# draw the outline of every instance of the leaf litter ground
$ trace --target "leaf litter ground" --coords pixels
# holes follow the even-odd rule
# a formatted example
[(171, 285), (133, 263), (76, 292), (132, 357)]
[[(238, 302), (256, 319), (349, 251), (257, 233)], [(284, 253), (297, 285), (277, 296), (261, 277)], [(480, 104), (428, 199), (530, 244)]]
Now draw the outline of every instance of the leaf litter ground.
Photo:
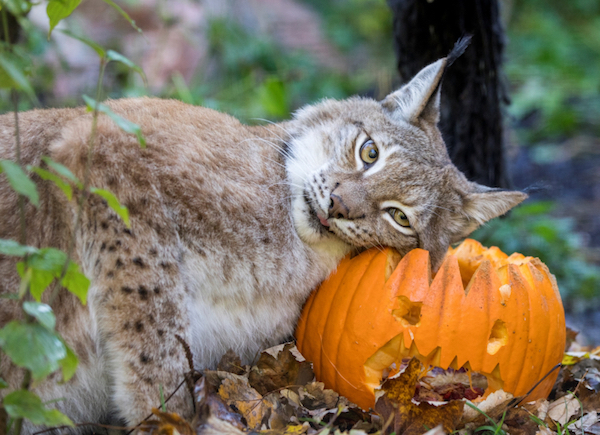
[(263, 351), (253, 366), (243, 366), (239, 358), (231, 351), (222, 358), (217, 370), (191, 373), (186, 381), (195, 404), (195, 417), (188, 422), (176, 414), (157, 410), (138, 429), (150, 435), (247, 434), (299, 435), (304, 434), (393, 434), (398, 435), (458, 433), (464, 434), (492, 432), (517, 435), (588, 434), (600, 435), (600, 349), (567, 353), (556, 383), (548, 399), (527, 403), (502, 391), (495, 392), (484, 401), (474, 405), (466, 399), (480, 394), (477, 387), (455, 377), (437, 390), (431, 388), (432, 371), (423, 367), (417, 359), (408, 361), (403, 371), (383, 384), (374, 411), (365, 412), (314, 379), (311, 364), (303, 360), (292, 342)]

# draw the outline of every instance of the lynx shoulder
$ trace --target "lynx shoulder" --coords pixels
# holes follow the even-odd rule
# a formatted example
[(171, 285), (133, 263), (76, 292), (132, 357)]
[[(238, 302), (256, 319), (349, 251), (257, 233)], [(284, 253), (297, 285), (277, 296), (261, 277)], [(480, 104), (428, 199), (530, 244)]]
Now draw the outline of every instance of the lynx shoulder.
[[(71, 202), (51, 183), (36, 179), (40, 196), (40, 207), (26, 206), (27, 245), (67, 249), (75, 233), (74, 257), (91, 281), (87, 307), (60, 289), (54, 305), (59, 331), (80, 357), (80, 367), (73, 380), (61, 385), (51, 377), (35, 389), (44, 401), (64, 397), (55, 406), (76, 421), (106, 421), (112, 414), (134, 425), (160, 403), (159, 385), (167, 392), (175, 390), (189, 366), (178, 337), (190, 344), (196, 369), (211, 368), (228, 348), (250, 360), (259, 350), (290, 335), (305, 298), (351, 250), (391, 245), (403, 253), (417, 247), (430, 250), (434, 268), (439, 265), (449, 244), (465, 237), (480, 224), (509, 210), (525, 198), (524, 193), (494, 190), (468, 181), (450, 161), (438, 128), (440, 81), (448, 61), (443, 59), (424, 68), (413, 80), (380, 102), (356, 97), (341, 101), (327, 100), (302, 109), (288, 122), (254, 127), (243, 125), (228, 115), (174, 101), (147, 98), (109, 101), (110, 109), (141, 126), (148, 146), (141, 149), (135, 137), (122, 132), (110, 119), (100, 116), (90, 154), (91, 115), (80, 109), (39, 110), (19, 114), (23, 164), (42, 166), (42, 155), (68, 167), (80, 179), (88, 177), (91, 186), (112, 191), (129, 210), (131, 222), (129, 229), (98, 195), (79, 192)], [(19, 199), (2, 176), (0, 180), (0, 238), (19, 240)], [(14, 159), (14, 117), (0, 116), (0, 159)], [(0, 293), (14, 292), (20, 283), (13, 259), (0, 255)], [(0, 371), (12, 386), (20, 384), (22, 373), (2, 357)], [(169, 403), (182, 414), (191, 413), (192, 405), (183, 389)], [(8, 301), (0, 304), (0, 327), (18, 315), (17, 305)], [(84, 206), (79, 223), (77, 203), (82, 194)]]

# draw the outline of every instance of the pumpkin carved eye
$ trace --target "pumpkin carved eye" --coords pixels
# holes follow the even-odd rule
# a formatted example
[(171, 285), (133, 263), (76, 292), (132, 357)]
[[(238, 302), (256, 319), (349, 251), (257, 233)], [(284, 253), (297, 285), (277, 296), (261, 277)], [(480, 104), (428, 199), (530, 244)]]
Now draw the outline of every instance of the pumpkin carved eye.
[(379, 153), (377, 147), (372, 139), (368, 139), (361, 145), (360, 152), (360, 157), (363, 162), (367, 165), (371, 165), (377, 161)]
[(404, 212), (397, 208), (391, 208), (387, 209), (387, 210), (390, 215), (391, 215), (395, 222), (404, 227), (410, 227), (410, 223), (407, 217)]

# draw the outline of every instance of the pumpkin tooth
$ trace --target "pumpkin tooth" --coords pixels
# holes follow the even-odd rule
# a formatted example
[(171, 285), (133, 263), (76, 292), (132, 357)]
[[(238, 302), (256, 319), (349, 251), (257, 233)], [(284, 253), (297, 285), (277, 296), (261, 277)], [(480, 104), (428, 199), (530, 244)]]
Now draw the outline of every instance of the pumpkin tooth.
[(396, 268), (398, 264), (401, 260), (402, 256), (399, 252), (394, 249), (389, 248), (388, 252), (385, 273), (385, 281), (387, 281), (390, 277)]
[(499, 287), (499, 291), (501, 295), (501, 305), (506, 306), (506, 304), (511, 294), (511, 288), (510, 284), (504, 284)]

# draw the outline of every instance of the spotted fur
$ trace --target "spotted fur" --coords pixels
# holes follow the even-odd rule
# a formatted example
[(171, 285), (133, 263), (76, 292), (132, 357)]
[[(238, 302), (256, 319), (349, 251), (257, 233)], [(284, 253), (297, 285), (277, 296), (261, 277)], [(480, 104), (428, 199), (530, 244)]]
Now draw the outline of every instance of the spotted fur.
[[(470, 182), (451, 164), (437, 126), (440, 81), (446, 60), (439, 60), (382, 102), (357, 97), (342, 101), (326, 100), (301, 110), (288, 122), (256, 127), (244, 126), (228, 115), (174, 101), (143, 98), (107, 102), (113, 111), (142, 126), (148, 148), (142, 149), (134, 137), (123, 132), (106, 117), (99, 117), (94, 153), (89, 164), (91, 186), (112, 190), (131, 213), (131, 229), (126, 226), (99, 196), (87, 195), (73, 255), (91, 281), (88, 306), (82, 308), (75, 298), (62, 289), (53, 306), (61, 334), (80, 357), (80, 368), (72, 381), (61, 385), (55, 375), (34, 388), (44, 401), (65, 398), (52, 404), (78, 422), (109, 421), (113, 415), (135, 425), (160, 403), (159, 386), (169, 395), (181, 381), (188, 368), (185, 352), (177, 336), (189, 343), (197, 369), (213, 367), (226, 349), (233, 349), (249, 362), (259, 350), (291, 335), (304, 299), (351, 250), (390, 245), (404, 253), (415, 247), (428, 249), (437, 268), (449, 243), (459, 240), (483, 222), (506, 211), (526, 197), (523, 193), (495, 191)], [(71, 169), (81, 180), (85, 176), (92, 117), (82, 109), (35, 110), (20, 114), (23, 164), (42, 165), (41, 157), (46, 155)], [(34, 246), (53, 246), (66, 251), (75, 228), (76, 201), (69, 202), (53, 184), (34, 177), (41, 196), (39, 209), (26, 205), (27, 243)], [(19, 200), (2, 176), (0, 180), (0, 238), (19, 239)], [(13, 115), (0, 116), (0, 158), (15, 160)], [(14, 259), (0, 256), (0, 294), (17, 290), (19, 281)], [(1, 355), (0, 372), (14, 389), (20, 384), (23, 375)], [(188, 416), (193, 406), (184, 388), (169, 403), (169, 408)], [(16, 303), (6, 299), (0, 304), (0, 326), (20, 315)], [(359, 148), (371, 139), (380, 153), (372, 165), (364, 165)], [(411, 226), (399, 226), (390, 215), (389, 208), (402, 209)]]

